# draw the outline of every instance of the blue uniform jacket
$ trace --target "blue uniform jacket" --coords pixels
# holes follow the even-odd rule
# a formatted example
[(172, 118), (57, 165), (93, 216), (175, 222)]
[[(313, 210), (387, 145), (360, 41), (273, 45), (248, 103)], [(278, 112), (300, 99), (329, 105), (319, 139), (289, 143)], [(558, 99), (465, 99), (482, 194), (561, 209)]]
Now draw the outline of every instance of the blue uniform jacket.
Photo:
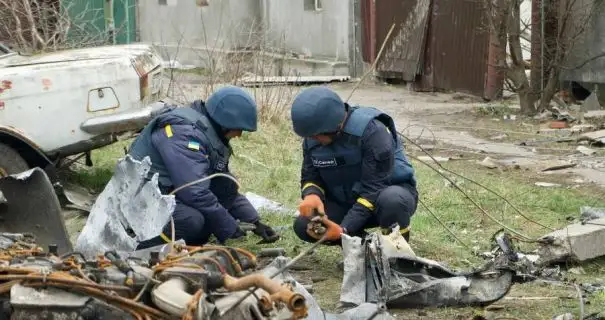
[[(204, 140), (200, 131), (180, 118), (169, 114), (160, 115), (157, 120), (157, 126), (151, 137), (152, 144), (159, 153), (169, 174), (174, 187), (177, 187), (207, 176), (217, 171), (210, 167), (208, 156), (209, 145), (203, 144)], [(237, 226), (236, 220), (229, 213), (219, 202), (216, 196), (210, 189), (211, 179), (201, 183), (195, 184), (177, 192), (176, 196), (179, 201), (197, 210), (204, 216), (206, 223), (210, 224), (211, 229), (219, 241), (223, 241), (235, 233)], [(170, 123), (171, 132), (167, 133), (164, 127)], [(228, 164), (224, 169), (224, 173), (228, 173)], [(213, 179), (227, 179), (222, 176)]]
[[(393, 172), (395, 158), (394, 151), (396, 147), (392, 134), (388, 131), (386, 126), (379, 120), (373, 119), (368, 124), (361, 138), (360, 148), (362, 153), (361, 176), (360, 182), (361, 186), (358, 196), (367, 200), (371, 203), (375, 203), (378, 196), (381, 191), (391, 185), (390, 181), (390, 177)], [(312, 193), (316, 194), (324, 199), (324, 194), (321, 186), (326, 184), (322, 179), (317, 169), (314, 165), (308, 149), (303, 144), (303, 163), (301, 175), (301, 181), (303, 184), (311, 182), (317, 186), (304, 188), (302, 196)], [(342, 204), (350, 207), (350, 208), (340, 226), (347, 230), (357, 230), (362, 229), (372, 213), (367, 207), (357, 202)], [(329, 193), (325, 196), (329, 197)]]

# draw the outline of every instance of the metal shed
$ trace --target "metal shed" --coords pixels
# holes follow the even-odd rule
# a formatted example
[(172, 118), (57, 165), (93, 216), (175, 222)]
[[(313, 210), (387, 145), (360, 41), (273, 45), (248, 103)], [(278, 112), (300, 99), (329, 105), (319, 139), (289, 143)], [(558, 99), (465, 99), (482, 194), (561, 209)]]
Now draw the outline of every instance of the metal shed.
[(486, 21), (484, 8), (481, 1), (467, 0), (385, 0), (377, 1), (367, 0), (362, 2), (362, 16), (364, 20), (364, 45), (363, 56), (366, 62), (373, 62), (392, 24), (397, 24), (386, 46), (381, 60), (377, 66), (377, 73), (382, 78), (402, 80), (413, 84), (417, 91), (450, 90), (463, 92), (490, 99), (497, 93), (502, 86), (501, 78), (494, 72), (495, 68), (488, 68), (490, 37)]
[[(584, 29), (583, 33), (574, 41), (573, 46), (561, 71), (560, 79), (563, 89), (570, 90), (577, 98), (586, 94), (581, 91), (595, 92), (601, 105), (605, 104), (605, 3), (600, 0), (579, 0), (575, 5), (581, 13), (573, 16), (574, 22)], [(584, 16), (589, 13), (591, 16)]]

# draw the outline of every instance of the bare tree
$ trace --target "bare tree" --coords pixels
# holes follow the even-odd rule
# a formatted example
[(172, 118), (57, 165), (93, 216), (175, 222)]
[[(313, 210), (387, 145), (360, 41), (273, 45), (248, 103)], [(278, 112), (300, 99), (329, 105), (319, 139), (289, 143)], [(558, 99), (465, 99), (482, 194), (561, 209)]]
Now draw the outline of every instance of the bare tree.
[[(600, 1), (586, 0), (528, 0), (540, 3), (532, 3), (532, 12), (531, 61), (529, 65), (523, 58), (521, 41), (523, 37), (521, 15), (521, 0), (491, 0), (485, 2), (490, 29), (493, 34), (498, 52), (497, 66), (504, 76), (507, 87), (518, 94), (522, 113), (533, 114), (547, 108), (559, 88), (559, 77), (568, 57), (576, 44), (580, 41), (593, 16)], [(525, 74), (528, 67), (532, 69), (530, 78)], [(505, 55), (507, 46), (509, 46), (510, 56)]]
[[(29, 53), (52, 51), (64, 49), (94, 46), (113, 43), (112, 36), (126, 26), (118, 26), (112, 29), (113, 34), (106, 30), (104, 8), (93, 8), (90, 2), (80, 2), (85, 4), (78, 8), (74, 7), (75, 2), (66, 2), (55, 0), (0, 0), (0, 41), (4, 42), (20, 52)], [(98, 22), (104, 26), (100, 29), (95, 22)]]

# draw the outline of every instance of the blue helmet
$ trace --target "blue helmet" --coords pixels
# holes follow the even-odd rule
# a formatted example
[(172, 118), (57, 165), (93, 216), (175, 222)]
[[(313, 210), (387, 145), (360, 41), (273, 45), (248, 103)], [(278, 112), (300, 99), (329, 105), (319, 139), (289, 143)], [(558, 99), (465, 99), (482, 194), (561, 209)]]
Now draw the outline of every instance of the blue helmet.
[(231, 86), (226, 86), (214, 92), (208, 99), (205, 104), (206, 108), (210, 117), (223, 128), (229, 130), (240, 130), (253, 132), (257, 130), (257, 107), (255, 102), (249, 94), (239, 87)]
[(309, 137), (324, 133), (334, 132), (338, 130), (340, 124), (344, 119), (346, 114), (345, 105), (341, 98), (333, 91), (327, 87), (323, 86), (307, 88), (297, 95), (293, 102), (291, 110), (291, 117), (294, 129), (297, 135), (304, 137)]

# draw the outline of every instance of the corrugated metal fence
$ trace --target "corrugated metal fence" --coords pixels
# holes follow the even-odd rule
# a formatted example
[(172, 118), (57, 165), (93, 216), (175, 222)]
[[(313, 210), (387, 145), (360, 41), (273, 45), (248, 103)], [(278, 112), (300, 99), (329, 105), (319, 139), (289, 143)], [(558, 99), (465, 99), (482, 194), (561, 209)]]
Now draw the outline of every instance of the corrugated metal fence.
[(386, 46), (377, 69), (379, 76), (413, 82), (417, 90), (452, 90), (470, 93), (482, 97), (486, 97), (486, 85), (488, 78), (488, 63), (489, 35), (483, 3), (475, 0), (383, 0), (366, 2), (362, 9), (364, 20), (364, 55), (368, 62), (373, 61), (392, 24), (397, 24)]

